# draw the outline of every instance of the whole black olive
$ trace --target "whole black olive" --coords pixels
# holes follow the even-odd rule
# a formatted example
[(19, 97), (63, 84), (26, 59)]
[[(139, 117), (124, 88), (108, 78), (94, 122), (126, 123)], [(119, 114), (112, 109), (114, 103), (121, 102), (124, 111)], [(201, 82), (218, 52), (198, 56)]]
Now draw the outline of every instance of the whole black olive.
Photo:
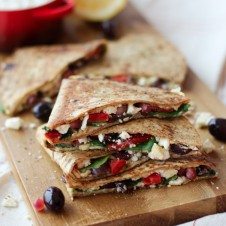
[(126, 151), (119, 151), (115, 153), (112, 155), (116, 158), (125, 160), (129, 160), (131, 158), (131, 154), (130, 154)]
[(119, 182), (115, 184), (116, 186), (116, 191), (119, 193), (123, 193), (127, 191), (127, 185), (126, 184), (122, 182)]
[(116, 27), (114, 22), (112, 21), (106, 21), (102, 22), (101, 26), (103, 33), (105, 37), (105, 38), (110, 39), (115, 39), (116, 37)]
[(51, 113), (52, 109), (52, 103), (43, 101), (41, 102), (40, 102), (33, 107), (32, 111), (35, 117), (43, 121), (43, 122), (47, 122)]
[(91, 172), (93, 176), (97, 177), (102, 176), (106, 176), (109, 172), (109, 163), (107, 162), (100, 167), (96, 169), (91, 169)]
[(57, 212), (61, 211), (63, 209), (65, 202), (65, 198), (62, 192), (59, 188), (55, 187), (51, 186), (53, 187), (50, 187), (44, 192), (43, 197), (44, 202), (47, 208), (52, 211)]
[(170, 146), (170, 150), (176, 154), (181, 155), (183, 155), (187, 154), (193, 150), (185, 146), (178, 144), (171, 144)]
[(212, 118), (208, 124), (208, 128), (211, 135), (212, 135), (217, 139), (221, 141), (226, 142), (226, 119), (222, 118), (213, 118), (213, 120)]

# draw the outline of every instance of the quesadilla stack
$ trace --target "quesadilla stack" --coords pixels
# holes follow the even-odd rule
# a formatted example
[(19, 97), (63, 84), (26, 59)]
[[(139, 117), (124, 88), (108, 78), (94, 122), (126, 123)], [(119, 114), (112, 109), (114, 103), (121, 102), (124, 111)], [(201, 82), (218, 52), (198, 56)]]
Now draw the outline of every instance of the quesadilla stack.
[[(96, 179), (115, 175), (121, 173), (150, 160), (158, 160), (177, 159), (183, 157), (198, 157), (204, 155), (200, 148), (201, 146), (199, 136), (196, 131), (192, 126), (185, 118), (181, 118), (168, 120), (163, 120), (155, 118), (148, 118), (144, 119), (137, 119), (118, 125), (107, 128), (77, 140), (73, 140), (72, 142), (51, 144), (45, 139), (45, 132), (42, 125), (38, 130), (37, 138), (44, 148), (58, 163), (63, 168), (65, 173), (67, 168), (67, 174), (72, 174), (77, 178), (81, 178), (84, 180)], [(64, 159), (63, 161), (58, 161), (58, 157), (59, 153)]]
[(188, 98), (180, 94), (156, 88), (146, 88), (104, 80), (97, 80), (87, 79), (82, 75), (63, 80), (57, 100), (47, 124), (40, 127), (37, 133), (37, 138), (46, 151), (61, 168), (64, 174), (64, 180), (67, 186), (69, 193), (72, 197), (116, 191), (121, 192), (132, 189), (147, 187), (157, 187), (173, 185), (180, 185), (194, 180), (216, 176), (213, 164), (207, 161), (204, 154), (201, 150), (200, 138), (196, 131), (186, 119), (180, 116), (189, 109)]
[(149, 86), (163, 88), (169, 90), (181, 85), (185, 78), (186, 72), (186, 64), (182, 55), (170, 44), (157, 34), (153, 33), (140, 33), (138, 34), (131, 34), (126, 36), (119, 40), (111, 42), (108, 42), (108, 50), (104, 58), (99, 62), (78, 70), (77, 74), (81, 73), (87, 75), (92, 78), (96, 78), (103, 77), (110, 80), (145, 86)]
[(183, 95), (155, 88), (148, 88), (135, 86), (104, 80), (95, 80), (87, 79), (82, 76), (77, 76), (63, 80), (57, 99), (47, 124), (45, 136), (49, 143), (60, 143), (75, 140), (99, 131), (110, 126), (126, 122), (132, 119), (152, 117), (163, 118), (169, 118), (178, 117), (188, 110), (189, 106), (189, 99)]
[(0, 65), (0, 102), (6, 114), (10, 115), (14, 115), (24, 110), (29, 109), (39, 100), (46, 97), (54, 97), (58, 92), (60, 85), (62, 79), (68, 77), (73, 74), (75, 70), (98, 60), (103, 57), (106, 51), (106, 43), (102, 40), (98, 40), (83, 44), (74, 44), (50, 46), (43, 46), (24, 48), (19, 49), (11, 56), (5, 59)]

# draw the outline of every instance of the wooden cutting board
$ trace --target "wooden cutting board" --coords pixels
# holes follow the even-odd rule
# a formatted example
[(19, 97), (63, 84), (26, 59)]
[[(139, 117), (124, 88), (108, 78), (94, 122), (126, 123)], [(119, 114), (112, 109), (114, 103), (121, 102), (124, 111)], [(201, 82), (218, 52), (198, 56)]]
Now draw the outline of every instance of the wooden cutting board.
[[(53, 225), (57, 226), (68, 225), (88, 225), (92, 224), (121, 225), (171, 225), (188, 221), (206, 215), (224, 211), (226, 210), (226, 172), (225, 168), (226, 158), (226, 151), (221, 143), (217, 142), (209, 135), (207, 130), (200, 131), (203, 139), (209, 138), (216, 144), (217, 150), (211, 154), (211, 158), (216, 164), (219, 174), (219, 179), (192, 183), (182, 186), (158, 189), (141, 190), (130, 194), (109, 194), (80, 198), (72, 202), (69, 197), (63, 184), (60, 180), (62, 173), (56, 164), (52, 162), (48, 156), (42, 150), (35, 138), (35, 129), (26, 128), (21, 131), (4, 130), (0, 132), (0, 136), (13, 168), (14, 174), (32, 214), (34, 222), (41, 225)], [(226, 109), (223, 105), (193, 73), (189, 70), (185, 85), (185, 91), (198, 106), (198, 110), (211, 111), (214, 115), (226, 117)], [(64, 212), (60, 214), (54, 214), (47, 211), (44, 213), (38, 213), (33, 210), (32, 204), (35, 199), (42, 196), (44, 190), (50, 186), (56, 186), (62, 189), (66, 199), (66, 203)], [(73, 15), (66, 20), (64, 35), (60, 38), (60, 42), (77, 42), (81, 40), (88, 40), (101, 37), (101, 33), (95, 28), (78, 20)], [(121, 34), (132, 32), (138, 33), (142, 30), (146, 30), (151, 29), (137, 12), (130, 5), (117, 19), (119, 29)], [(31, 122), (39, 122), (30, 114), (22, 116), (27, 125)], [(0, 114), (0, 125), (3, 126), (6, 117)]]

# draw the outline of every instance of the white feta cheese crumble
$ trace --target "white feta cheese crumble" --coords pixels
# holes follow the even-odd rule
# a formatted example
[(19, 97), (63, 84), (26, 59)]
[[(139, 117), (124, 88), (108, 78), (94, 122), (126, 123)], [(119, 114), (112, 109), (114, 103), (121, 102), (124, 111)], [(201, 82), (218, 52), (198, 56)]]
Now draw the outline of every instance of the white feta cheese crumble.
[(128, 152), (129, 154), (133, 154), (133, 151), (129, 150)]
[(78, 149), (79, 147), (79, 150), (87, 150), (91, 147), (90, 146), (89, 144), (81, 144), (83, 145), (79, 145)]
[(163, 148), (155, 143), (154, 144), (151, 151), (148, 155), (149, 157), (150, 158), (154, 160), (165, 160), (169, 158), (170, 158), (170, 156), (169, 151)]
[(69, 124), (66, 124), (56, 127), (56, 130), (61, 134), (66, 134), (67, 133), (69, 128), (70, 128), (70, 125)]
[(84, 167), (86, 167), (90, 165), (90, 160), (88, 159), (84, 161)]
[(161, 170), (157, 171), (161, 176), (167, 179), (177, 174), (178, 172), (178, 170), (172, 169), (168, 169), (166, 170)]
[(117, 107), (112, 106), (108, 106), (110, 107), (107, 107), (104, 109), (103, 110), (104, 113), (111, 114), (116, 114), (117, 110)]
[(78, 141), (81, 145), (82, 143), (85, 144), (89, 141), (88, 140), (85, 136), (85, 138), (83, 138), (78, 139)]
[(87, 126), (88, 118), (89, 120), (89, 115), (86, 115), (83, 120), (82, 122), (81, 129), (81, 130), (85, 130)]
[(34, 123), (30, 123), (29, 126), (30, 129), (34, 129), (38, 126)]
[(126, 139), (130, 138), (130, 136), (127, 132), (123, 131), (122, 131), (119, 136), (122, 140), (126, 140)]
[(5, 127), (9, 129), (19, 130), (22, 126), (23, 124), (23, 120), (19, 117), (13, 117), (6, 119), (5, 123)]
[(159, 145), (163, 147), (167, 150), (169, 150), (169, 148), (170, 144), (169, 139), (165, 138), (159, 138), (158, 146)]
[(140, 108), (136, 108), (138, 107), (133, 106), (133, 104), (130, 104), (128, 105), (127, 114), (132, 114), (133, 115), (137, 113), (142, 109)]
[(131, 118), (127, 117), (122, 120), (125, 122), (129, 121), (129, 119)]
[(204, 151), (208, 154), (210, 153), (215, 149), (216, 149), (214, 144), (208, 139), (206, 139), (203, 143), (202, 147)]
[(182, 96), (186, 96), (185, 95), (182, 91), (181, 93), (181, 87), (179, 86), (170, 90), (172, 91), (170, 92), (178, 94)]
[(175, 180), (171, 180), (169, 181), (169, 185), (182, 185), (186, 180), (186, 178), (184, 177), (179, 177)]
[(104, 139), (104, 135), (103, 134), (99, 134), (98, 137), (99, 141), (102, 142), (103, 142)]
[(8, 196), (5, 196), (2, 202), (2, 206), (12, 208), (18, 207), (18, 202), (15, 198), (10, 195), (6, 195)]
[(142, 77), (137, 80), (137, 84), (141, 86), (147, 86), (151, 85), (157, 81), (159, 79), (156, 77)]
[(117, 185), (116, 190), (119, 194), (119, 192), (125, 192), (127, 190), (127, 186), (125, 185), (123, 185), (123, 187), (118, 186)]
[(131, 159), (134, 163), (135, 162), (138, 161), (138, 157), (135, 155), (133, 155)]
[(203, 128), (208, 126), (208, 124), (213, 117), (214, 119), (214, 116), (209, 112), (197, 112), (195, 116), (195, 123), (194, 123), (196, 128)]

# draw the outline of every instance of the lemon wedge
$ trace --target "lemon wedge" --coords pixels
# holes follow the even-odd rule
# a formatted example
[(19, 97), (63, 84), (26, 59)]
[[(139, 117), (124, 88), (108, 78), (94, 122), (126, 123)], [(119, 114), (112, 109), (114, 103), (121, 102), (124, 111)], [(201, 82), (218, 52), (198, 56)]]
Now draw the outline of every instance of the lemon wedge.
[(116, 15), (124, 9), (126, 5), (128, 0), (76, 0), (75, 5), (77, 14), (81, 17), (86, 20), (97, 21), (103, 21), (108, 20), (110, 19)]

